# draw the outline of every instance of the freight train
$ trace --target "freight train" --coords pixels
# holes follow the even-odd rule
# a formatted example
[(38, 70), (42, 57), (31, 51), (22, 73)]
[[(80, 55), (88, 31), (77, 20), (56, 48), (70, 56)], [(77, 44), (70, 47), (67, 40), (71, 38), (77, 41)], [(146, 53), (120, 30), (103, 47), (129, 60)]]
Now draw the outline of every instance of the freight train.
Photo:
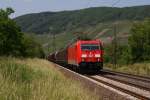
[(64, 64), (72, 67), (77, 70), (80, 70), (85, 71), (83, 70), (90, 71), (96, 71), (96, 72), (101, 70), (103, 67), (103, 52), (104, 54), (102, 43), (100, 40), (79, 40), (74, 43), (70, 45), (69, 45), (64, 49), (57, 51), (53, 53), (49, 54), (48, 59), (49, 60), (56, 63), (60, 64)]

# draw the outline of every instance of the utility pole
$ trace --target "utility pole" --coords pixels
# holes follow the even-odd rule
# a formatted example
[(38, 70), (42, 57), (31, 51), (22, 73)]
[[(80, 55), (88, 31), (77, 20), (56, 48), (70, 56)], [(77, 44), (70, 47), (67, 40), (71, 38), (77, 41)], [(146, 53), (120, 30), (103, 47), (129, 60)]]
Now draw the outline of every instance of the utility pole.
[(52, 47), (53, 53), (56, 49), (56, 42), (55, 44), (56, 37), (54, 32), (53, 31), (53, 27), (50, 27), (49, 29), (50, 33), (52, 36)]
[[(114, 33), (113, 46), (113, 64), (116, 69), (117, 66), (117, 19), (116, 21), (114, 24)], [(115, 0), (117, 1), (113, 3), (112, 6), (113, 7), (121, 1), (122, 0)], [(117, 16), (117, 18), (118, 20), (119, 16)]]
[(53, 34), (53, 53), (56, 49), (56, 46), (55, 41), (56, 37), (55, 39), (55, 33), (51, 33)]
[(117, 62), (117, 23), (115, 23), (114, 26), (114, 33), (113, 46), (113, 63), (115, 68), (116, 68)]

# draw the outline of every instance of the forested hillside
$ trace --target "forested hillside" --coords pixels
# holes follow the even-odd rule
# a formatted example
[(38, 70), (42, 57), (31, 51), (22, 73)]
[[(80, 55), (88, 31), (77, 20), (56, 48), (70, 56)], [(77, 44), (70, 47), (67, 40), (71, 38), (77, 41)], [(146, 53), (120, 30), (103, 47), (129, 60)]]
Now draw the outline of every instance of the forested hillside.
[(40, 34), (47, 33), (49, 32), (49, 28), (51, 28), (51, 32), (56, 33), (61, 33), (63, 32), (75, 30), (81, 28), (83, 29), (84, 28), (86, 29), (90, 27), (94, 27), (103, 22), (110, 22), (118, 20), (142, 20), (148, 17), (150, 17), (150, 13), (147, 12), (150, 12), (150, 5), (146, 5), (148, 6), (141, 6), (129, 7), (121, 8), (103, 7), (99, 7), (84, 9), (72, 11), (51, 12), (46, 12), (29, 14), (18, 17), (14, 19), (17, 23), (19, 25), (20, 25), (23, 31), (23, 32), (27, 32)]
[[(117, 53), (118, 63), (132, 63), (129, 61), (135, 62), (142, 61), (146, 61), (150, 58), (144, 55), (150, 55), (148, 54), (140, 55), (140, 58), (138, 53), (139, 51), (135, 54), (134, 46), (130, 46), (130, 50), (128, 44), (133, 45), (131, 44), (135, 41), (129, 41), (129, 37), (134, 33), (139, 35), (140, 36), (135, 30), (133, 32), (133, 27), (137, 24), (142, 23), (146, 18), (150, 18), (150, 9), (150, 5), (148, 6), (141, 6), (131, 7), (119, 8), (103, 7), (91, 8), (73, 11), (53, 12), (45, 12), (41, 13), (24, 15), (14, 19), (22, 28), (24, 32), (31, 33), (35, 33), (34, 38), (35, 36), (36, 40), (42, 44), (46, 54), (48, 54), (55, 51), (53, 46), (53, 42), (54, 42), (53, 38), (54, 37), (49, 34), (42, 34), (45, 33), (57, 33), (55, 40), (56, 50), (62, 49), (63, 48), (75, 38), (78, 37), (72, 33), (77, 32), (82, 32), (87, 33), (86, 35), (93, 39), (95, 38), (99, 39), (103, 41), (105, 45), (105, 62), (113, 63), (112, 55), (113, 57), (113, 45), (114, 33), (118, 34), (117, 35)], [(136, 48), (139, 46), (137, 50), (141, 50), (141, 46), (140, 46), (138, 44)], [(148, 26), (148, 24), (144, 24), (144, 28)], [(144, 51), (149, 51), (149, 49), (142, 49)], [(137, 40), (135, 43), (140, 44)], [(141, 32), (139, 33), (145, 34), (145, 32)], [(140, 28), (137, 28), (137, 31), (139, 31)], [(147, 41), (145, 38), (143, 41)], [(132, 52), (132, 48), (133, 50), (133, 55)], [(135, 40), (137, 39), (132, 39)], [(148, 42), (143, 42), (146, 43)]]

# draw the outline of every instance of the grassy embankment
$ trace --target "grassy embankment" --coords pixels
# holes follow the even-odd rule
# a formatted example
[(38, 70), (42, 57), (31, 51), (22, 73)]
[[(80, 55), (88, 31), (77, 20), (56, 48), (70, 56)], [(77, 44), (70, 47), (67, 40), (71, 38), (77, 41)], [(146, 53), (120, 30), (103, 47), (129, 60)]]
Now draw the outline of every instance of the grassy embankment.
[(49, 63), (48, 61), (37, 59), (21, 59), (23, 60), (12, 58), (7, 58), (1, 57), (0, 60), (0, 100), (95, 100), (99, 98), (84, 89), (82, 87), (80, 84), (72, 80), (67, 79), (58, 71), (53, 67), (52, 68), (53, 64)]
[(107, 64), (104, 66), (108, 66), (106, 68), (116, 71), (127, 73), (138, 75), (141, 75), (150, 76), (150, 63), (135, 63), (137, 64), (129, 65), (119, 65), (115, 67), (111, 64)]

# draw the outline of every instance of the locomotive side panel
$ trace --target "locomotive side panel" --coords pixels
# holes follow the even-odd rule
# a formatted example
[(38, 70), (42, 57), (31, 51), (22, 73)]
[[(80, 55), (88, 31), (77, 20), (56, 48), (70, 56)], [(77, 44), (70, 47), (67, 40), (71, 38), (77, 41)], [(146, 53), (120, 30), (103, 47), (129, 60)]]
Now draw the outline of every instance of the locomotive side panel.
[(77, 46), (78, 45), (74, 44), (68, 47), (68, 64), (75, 65), (79, 66), (78, 65), (77, 60)]

